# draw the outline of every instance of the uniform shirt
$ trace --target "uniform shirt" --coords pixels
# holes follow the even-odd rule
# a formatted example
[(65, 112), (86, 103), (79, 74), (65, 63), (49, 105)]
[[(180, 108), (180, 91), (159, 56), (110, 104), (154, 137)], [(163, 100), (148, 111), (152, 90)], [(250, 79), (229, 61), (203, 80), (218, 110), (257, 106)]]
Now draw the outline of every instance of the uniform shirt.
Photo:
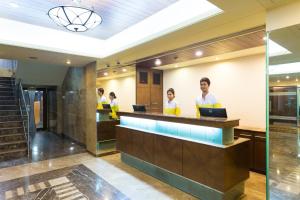
[(180, 107), (177, 101), (176, 102), (174, 98), (172, 101), (166, 101), (164, 110), (164, 114), (170, 115), (174, 115), (179, 116), (181, 112)]
[(110, 102), (111, 110), (112, 110), (111, 115), (113, 119), (118, 119), (117, 114), (117, 113), (119, 110), (118, 101), (117, 103), (116, 99), (114, 99)]
[(199, 117), (200, 117), (200, 115), (199, 108), (203, 107), (204, 108), (220, 108), (221, 106), (222, 105), (218, 103), (216, 99), (212, 94), (208, 93), (203, 99), (202, 95), (197, 97), (196, 100), (196, 116)]
[(104, 95), (100, 96), (102, 97), (98, 96), (97, 101), (97, 109), (99, 110), (103, 109), (103, 108), (102, 104), (106, 104), (107, 102), (107, 100), (105, 96)]

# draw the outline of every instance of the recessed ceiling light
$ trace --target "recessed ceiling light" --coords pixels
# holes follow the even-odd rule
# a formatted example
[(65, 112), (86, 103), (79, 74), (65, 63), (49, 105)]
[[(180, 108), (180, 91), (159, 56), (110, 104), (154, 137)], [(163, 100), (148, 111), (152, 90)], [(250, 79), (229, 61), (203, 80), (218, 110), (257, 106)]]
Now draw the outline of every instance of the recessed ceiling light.
[(289, 79), (291, 77), (287, 76), (286, 75), (286, 79)]
[(70, 65), (72, 63), (70, 62), (72, 61), (68, 60), (67, 59), (66, 64)]
[(155, 65), (157, 65), (157, 66), (162, 64), (161, 60), (160, 59), (156, 59), (155, 61)]
[(195, 52), (195, 56), (199, 57), (203, 55), (203, 52), (199, 50)]
[(109, 74), (106, 72), (105, 71), (103, 75), (106, 76)]
[(10, 2), (9, 5), (14, 8), (18, 8), (20, 6), (18, 4), (14, 2)]
[(277, 80), (277, 83), (281, 82), (279, 81), (281, 80)]
[(125, 72), (128, 70), (125, 68), (123, 68), (122, 71)]

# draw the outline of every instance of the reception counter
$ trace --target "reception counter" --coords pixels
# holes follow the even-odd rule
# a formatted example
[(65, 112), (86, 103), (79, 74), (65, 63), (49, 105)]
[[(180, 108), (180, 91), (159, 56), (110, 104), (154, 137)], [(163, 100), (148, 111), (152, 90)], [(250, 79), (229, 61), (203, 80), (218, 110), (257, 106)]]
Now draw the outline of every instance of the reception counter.
[(107, 153), (116, 151), (116, 147), (115, 149), (116, 143), (116, 137), (115, 126), (119, 124), (119, 120), (115, 120), (111, 118), (109, 113), (112, 111), (105, 109), (101, 110), (97, 110), (96, 114), (97, 130), (97, 154), (95, 155), (102, 155)]
[(134, 167), (169, 184), (193, 195), (201, 199), (215, 200), (222, 199), (235, 199), (244, 194), (244, 182), (249, 176), (249, 158), (243, 155), (248, 155), (249, 147), (249, 140), (242, 138), (234, 140), (234, 133), (233, 128), (239, 125), (239, 120), (231, 119), (203, 118), (199, 119), (193, 118), (168, 116), (159, 114), (141, 113), (119, 112), (120, 120), (120, 125), (116, 126), (117, 148), (121, 153), (122, 161), (129, 165)]

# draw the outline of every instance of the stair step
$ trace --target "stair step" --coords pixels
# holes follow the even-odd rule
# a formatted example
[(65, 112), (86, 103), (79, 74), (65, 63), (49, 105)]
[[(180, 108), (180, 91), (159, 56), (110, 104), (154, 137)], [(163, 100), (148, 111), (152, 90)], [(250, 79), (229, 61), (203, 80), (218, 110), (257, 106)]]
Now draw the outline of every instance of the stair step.
[(0, 96), (16, 96), (15, 92), (11, 91), (0, 91)]
[(0, 87), (0, 91), (3, 92), (11, 92), (15, 91), (13, 87)]
[(27, 156), (27, 148), (20, 148), (16, 149), (6, 150), (0, 151), (0, 162), (3, 161), (7, 161), (13, 159), (25, 157)]
[(18, 110), (19, 108), (19, 106), (15, 105), (0, 105), (0, 110)]
[(0, 116), (0, 122), (15, 121), (21, 121), (22, 119), (21, 115), (8, 115), (6, 116)]
[(0, 110), (0, 116), (15, 115), (20, 115), (20, 113), (21, 115), (20, 110)]
[(17, 100), (16, 96), (0, 96), (0, 101), (14, 100), (15, 102)]
[(11, 127), (7, 128), (0, 128), (0, 135), (13, 134), (20, 133), (24, 133), (24, 128), (22, 127)]
[(23, 133), (15, 133), (17, 134), (12, 134), (0, 135), (0, 143), (3, 142), (7, 142), (19, 140), (25, 140), (25, 134)]
[(16, 149), (21, 148), (25, 148), (27, 147), (27, 143), (26, 140), (14, 140), (16, 141), (4, 142), (0, 142), (0, 151), (3, 150)]
[(23, 122), (21, 121), (7, 121), (5, 122), (0, 122), (0, 129), (3, 128), (18, 127), (19, 127), (23, 126)]
[(6, 105), (18, 105), (18, 101), (16, 100), (0, 100), (0, 104), (1, 106)]

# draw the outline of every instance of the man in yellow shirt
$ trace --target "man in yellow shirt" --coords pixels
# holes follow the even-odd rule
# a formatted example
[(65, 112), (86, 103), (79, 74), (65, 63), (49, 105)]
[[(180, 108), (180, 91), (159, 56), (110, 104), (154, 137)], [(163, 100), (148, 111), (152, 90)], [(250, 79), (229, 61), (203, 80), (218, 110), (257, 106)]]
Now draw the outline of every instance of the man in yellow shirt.
[(209, 78), (205, 77), (203, 77), (200, 81), (200, 86), (202, 93), (202, 95), (197, 97), (196, 100), (196, 115), (199, 119), (200, 115), (199, 108), (220, 108), (221, 106), (221, 104), (217, 102), (217, 100), (213, 94), (209, 93), (210, 82)]

